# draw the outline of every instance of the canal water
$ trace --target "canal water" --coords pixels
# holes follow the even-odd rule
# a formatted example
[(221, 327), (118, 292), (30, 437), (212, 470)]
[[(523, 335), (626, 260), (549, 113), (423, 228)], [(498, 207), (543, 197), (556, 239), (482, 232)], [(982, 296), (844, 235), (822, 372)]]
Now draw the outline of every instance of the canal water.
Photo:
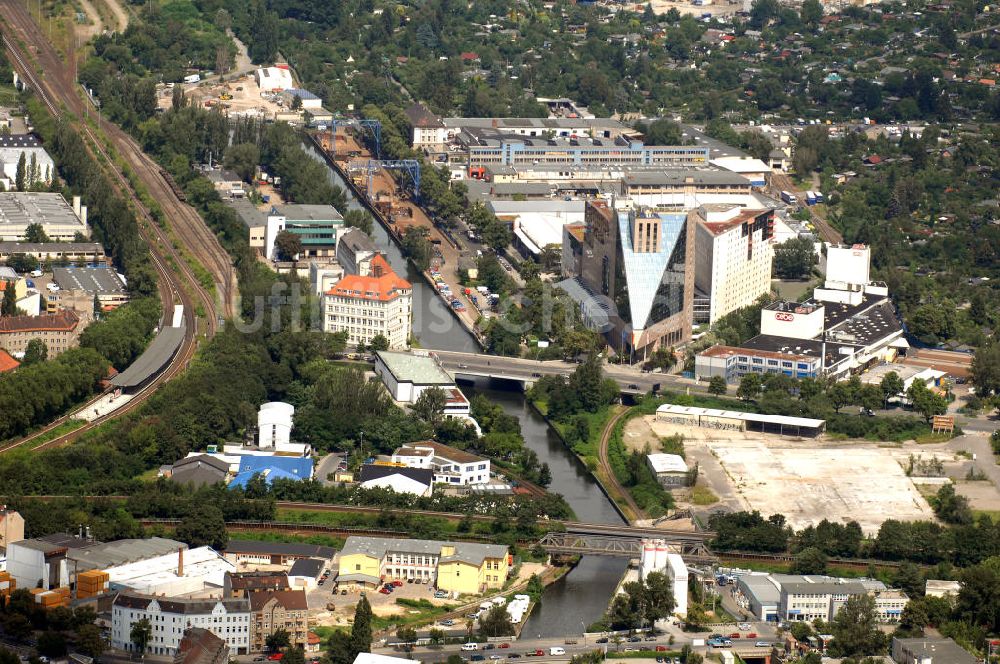
[[(625, 523), (589, 471), (549, 427), (547, 422), (528, 404), (517, 386), (501, 381), (480, 380), (461, 387), (468, 398), (479, 392), (519, 419), (526, 445), (537, 453), (540, 461), (549, 464), (552, 479), (549, 490), (563, 495), (581, 522), (617, 524)], [(546, 637), (578, 634), (602, 616), (627, 564), (625, 559), (585, 555), (574, 569), (547, 589), (525, 625), (522, 635)], [(478, 345), (416, 269), (407, 261), (381, 224), (375, 222), (373, 240), (384, 251), (393, 269), (413, 283), (414, 333), (423, 348), (458, 351), (479, 352)], [(350, 209), (364, 209), (334, 169), (327, 167), (330, 182), (344, 190)], [(311, 157), (327, 166), (325, 158), (308, 142), (304, 147)]]

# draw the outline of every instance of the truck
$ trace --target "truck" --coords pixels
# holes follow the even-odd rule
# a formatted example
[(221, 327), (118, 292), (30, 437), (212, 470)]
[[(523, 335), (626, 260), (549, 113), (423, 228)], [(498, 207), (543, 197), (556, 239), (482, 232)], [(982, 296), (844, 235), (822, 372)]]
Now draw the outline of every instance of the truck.
[(194, 73), (196, 74), (191, 74), (184, 77), (183, 81), (188, 84), (192, 84), (197, 83), (201, 80), (200, 74)]
[(811, 190), (806, 192), (806, 204), (809, 206), (815, 205), (817, 201), (815, 192)]
[(781, 196), (781, 200), (787, 204), (793, 204), (797, 203), (797, 197), (789, 191), (782, 191), (780, 195)]
[(825, 199), (823, 193), (819, 191), (815, 191), (814, 194), (815, 194), (816, 202), (819, 203), (824, 203)]
[(549, 648), (549, 655), (552, 656), (565, 655), (565, 648), (558, 646), (553, 646)]

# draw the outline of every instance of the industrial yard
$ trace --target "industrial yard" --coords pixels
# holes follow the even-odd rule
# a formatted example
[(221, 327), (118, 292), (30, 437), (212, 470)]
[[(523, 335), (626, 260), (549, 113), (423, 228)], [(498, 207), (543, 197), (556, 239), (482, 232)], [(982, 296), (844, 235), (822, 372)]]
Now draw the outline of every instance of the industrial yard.
[[(884, 520), (934, 520), (934, 514), (923, 493), (906, 473), (911, 455), (940, 460), (945, 471), (962, 464), (962, 459), (946, 448), (937, 446), (933, 448), (911, 446), (889, 447), (865, 441), (830, 441), (823, 438), (809, 440), (758, 433), (695, 428), (657, 421), (652, 416), (636, 419), (624, 433), (629, 448), (638, 449), (657, 438), (677, 434), (683, 435), (688, 464), (699, 464), (700, 479), (708, 483), (730, 509), (758, 510), (765, 515), (779, 513), (785, 515), (790, 526), (797, 530), (825, 519), (838, 522), (857, 520), (866, 533), (875, 534)], [(937, 486), (945, 480), (935, 477)]]

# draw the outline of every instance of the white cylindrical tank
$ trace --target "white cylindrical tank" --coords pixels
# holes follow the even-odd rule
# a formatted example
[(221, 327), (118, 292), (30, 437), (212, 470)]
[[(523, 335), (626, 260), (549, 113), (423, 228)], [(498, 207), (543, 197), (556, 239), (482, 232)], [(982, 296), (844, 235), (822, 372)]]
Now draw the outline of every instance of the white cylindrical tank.
[(657, 540), (656, 545), (656, 552), (654, 566), (654, 571), (660, 571), (664, 570), (668, 563), (668, 555), (669, 551), (666, 543), (662, 540)]
[(643, 542), (642, 554), (640, 561), (640, 578), (644, 579), (649, 572), (653, 570), (653, 566), (655, 562), (655, 545), (653, 541), (646, 538)]

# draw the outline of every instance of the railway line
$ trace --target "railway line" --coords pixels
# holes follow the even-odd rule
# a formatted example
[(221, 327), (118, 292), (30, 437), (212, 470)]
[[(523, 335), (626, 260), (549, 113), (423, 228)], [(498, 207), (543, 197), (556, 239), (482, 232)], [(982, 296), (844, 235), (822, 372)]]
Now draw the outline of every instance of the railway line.
[[(215, 302), (209, 291), (201, 286), (196, 275), (167, 235), (134, 193), (126, 176), (115, 167), (109, 169), (119, 190), (134, 201), (139, 218), (139, 232), (150, 247), (150, 255), (158, 277), (158, 288), (165, 318), (177, 303), (181, 303), (190, 314), (186, 317), (185, 334), (181, 346), (171, 362), (154, 380), (123, 406), (93, 420), (73, 431), (36, 445), (33, 449), (44, 449), (63, 445), (108, 420), (135, 410), (164, 383), (180, 373), (197, 351), (198, 330), (195, 302), (209, 312), (216, 312)], [(23, 6), (11, 0), (0, 0), (3, 22), (2, 41), (14, 67), (26, 85), (32, 88), (51, 114), (56, 118), (68, 108), (81, 118), (87, 110), (84, 103), (76, 94), (74, 82), (67, 79), (68, 72)], [(0, 453), (26, 446), (71, 419), (72, 413), (58, 419), (36, 432), (0, 447)], [(104, 146), (103, 138), (84, 121), (80, 126), (95, 156), (113, 165), (114, 161)], [(227, 295), (235, 286), (235, 277), (224, 279), (222, 291), (228, 304), (226, 312), (233, 311), (235, 297)], [(144, 160), (133, 155), (130, 161), (138, 174), (149, 171), (148, 157)], [(18, 43), (31, 44), (31, 51), (44, 75), (38, 73)], [(211, 314), (205, 324), (205, 334), (214, 334), (218, 325), (217, 317)], [(171, 196), (156, 198), (170, 208), (170, 201), (177, 201)], [(177, 207), (183, 207), (196, 216), (192, 209), (177, 202)], [(104, 395), (99, 395), (83, 407), (94, 403)], [(171, 268), (170, 263), (175, 264), (180, 276)], [(198, 218), (199, 223), (205, 231), (210, 233)], [(118, 128), (110, 127), (111, 133)]]

